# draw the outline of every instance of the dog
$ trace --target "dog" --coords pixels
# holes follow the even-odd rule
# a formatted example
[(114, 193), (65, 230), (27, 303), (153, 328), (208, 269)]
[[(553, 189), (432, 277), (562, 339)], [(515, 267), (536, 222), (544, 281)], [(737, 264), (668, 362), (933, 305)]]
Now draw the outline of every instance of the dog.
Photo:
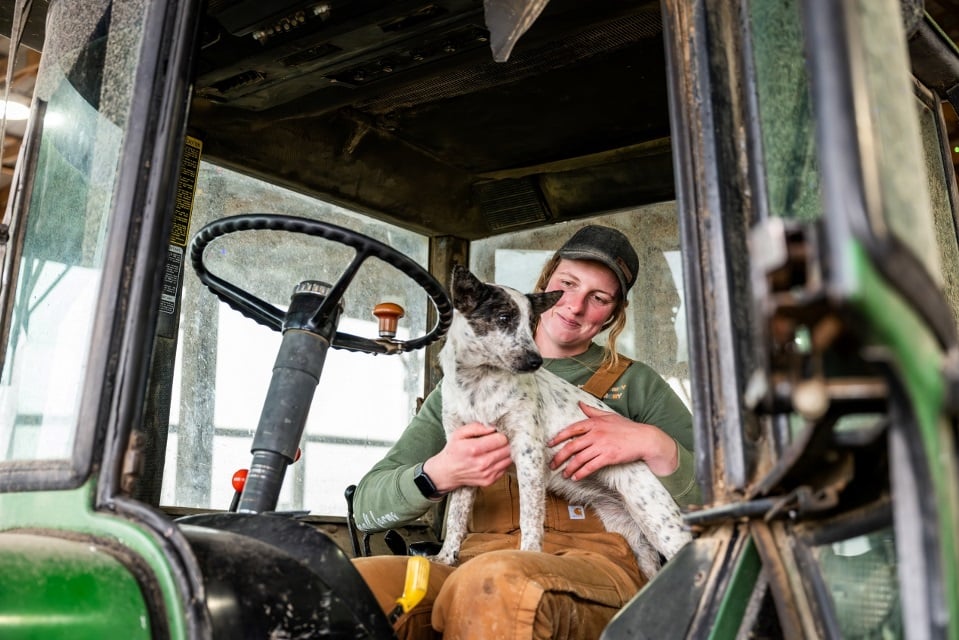
[[(452, 322), (439, 357), (442, 369), (443, 425), (447, 436), (464, 424), (478, 422), (492, 426), (507, 437), (519, 484), (521, 549), (538, 551), (542, 549), (547, 489), (563, 496), (575, 504), (588, 504), (597, 512), (607, 530), (621, 534), (633, 549), (641, 570), (649, 578), (660, 569), (660, 554), (669, 560), (692, 536), (683, 527), (678, 505), (644, 462), (608, 466), (577, 482), (563, 477), (560, 469), (550, 471), (548, 464), (557, 447), (550, 451), (546, 443), (565, 427), (584, 418), (579, 402), (608, 411), (612, 410), (593, 396), (540, 367), (543, 361), (532, 335), (536, 318), (559, 301), (562, 291), (525, 295), (509, 287), (483, 283), (461, 265), (453, 269), (450, 288), (454, 309)], [(447, 565), (455, 564), (478, 489), (464, 486), (448, 496), (445, 540), (434, 560)]]

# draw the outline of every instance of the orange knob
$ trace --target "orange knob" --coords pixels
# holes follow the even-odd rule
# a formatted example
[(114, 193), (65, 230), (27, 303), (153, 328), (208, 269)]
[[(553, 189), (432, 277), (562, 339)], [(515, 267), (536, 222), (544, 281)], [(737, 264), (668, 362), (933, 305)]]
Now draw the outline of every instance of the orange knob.
[(234, 474), (232, 480), (232, 484), (234, 489), (238, 492), (242, 492), (246, 482), (248, 474), (248, 469), (238, 469)]
[(395, 303), (385, 302), (376, 305), (373, 310), (373, 315), (379, 319), (379, 335), (384, 338), (393, 338), (396, 334), (399, 319), (405, 315), (404, 309)]

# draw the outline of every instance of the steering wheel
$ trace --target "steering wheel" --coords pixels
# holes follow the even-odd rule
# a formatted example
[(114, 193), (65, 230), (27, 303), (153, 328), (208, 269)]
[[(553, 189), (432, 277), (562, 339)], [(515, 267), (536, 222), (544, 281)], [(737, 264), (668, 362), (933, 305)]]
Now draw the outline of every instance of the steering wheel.
[(386, 354), (419, 349), (432, 343), (444, 335), (451, 323), (453, 312), (450, 300), (443, 288), (429, 272), (408, 257), (379, 241), (346, 228), (312, 219), (278, 214), (244, 214), (220, 219), (207, 224), (194, 236), (190, 246), (190, 259), (199, 279), (216, 295), (234, 309), (258, 323), (277, 331), (282, 331), (286, 313), (276, 307), (210, 272), (203, 261), (204, 248), (215, 239), (235, 232), (253, 230), (272, 230), (299, 233), (322, 238), (352, 247), (356, 250), (353, 260), (327, 294), (321, 306), (315, 313), (315, 318), (322, 318), (342, 300), (345, 291), (365, 260), (375, 257), (398, 269), (423, 288), (437, 311), (437, 321), (433, 328), (424, 336), (408, 341), (378, 341), (338, 332), (332, 337), (331, 346), (335, 348), (377, 354)]
[[(205, 226), (193, 238), (190, 248), (191, 261), (201, 281), (221, 299), (244, 315), (269, 328), (282, 332), (282, 340), (273, 368), (272, 376), (251, 448), (253, 455), (246, 482), (236, 508), (240, 513), (261, 513), (275, 510), (287, 466), (295, 460), (317, 384), (321, 377), (327, 350), (332, 347), (375, 354), (390, 354), (424, 347), (441, 337), (449, 327), (453, 314), (451, 302), (440, 284), (421, 266), (389, 246), (351, 230), (315, 220), (276, 214), (247, 214), (220, 219)], [(203, 261), (204, 250), (212, 240), (231, 233), (248, 230), (275, 230), (308, 234), (355, 248), (353, 260), (332, 286), (312, 280), (297, 284), (288, 312), (284, 312), (237, 286), (209, 272)], [(343, 295), (364, 261), (375, 256), (410, 277), (425, 290), (437, 311), (437, 323), (429, 333), (417, 339), (405, 342), (390, 339), (372, 340), (336, 332)]]

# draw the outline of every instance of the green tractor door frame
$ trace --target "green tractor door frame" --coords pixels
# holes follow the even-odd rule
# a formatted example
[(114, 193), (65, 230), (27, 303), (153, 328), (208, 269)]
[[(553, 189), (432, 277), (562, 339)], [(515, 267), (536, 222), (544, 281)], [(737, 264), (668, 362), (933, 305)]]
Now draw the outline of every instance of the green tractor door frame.
[[(129, 628), (130, 637), (204, 637), (210, 624), (195, 559), (185, 540), (156, 509), (124, 497), (121, 488), (124, 466), (132, 461), (131, 426), (142, 412), (158, 302), (162, 257), (156, 250), (169, 236), (171, 190), (179, 165), (198, 13), (195, 3), (86, 3), (80, 11), (66, 3), (53, 4), (47, 13), (46, 48), (36, 90), (35, 123), (25, 140), (26, 158), (16, 188), (5, 267), (4, 293), (5, 379), (27, 381), (28, 385), (6, 382), (5, 450), (0, 471), (4, 574), (24, 577), (4, 583), (4, 618), (11, 637), (107, 637)], [(17, 372), (35, 369), (40, 361), (55, 365), (57, 374), (37, 388)], [(14, 428), (32, 421), (38, 432), (56, 426), (35, 442), (10, 436)], [(32, 574), (16, 570), (26, 561), (33, 566)]]
[[(667, 313), (636, 316), (652, 347), (678, 354), (652, 316), (685, 313), (689, 375), (669, 373), (692, 397), (702, 507), (685, 515), (696, 536), (613, 620), (603, 638), (959, 638), (959, 479), (956, 420), (959, 409), (959, 204), (943, 109), (959, 109), (959, 53), (917, 3), (891, 0), (760, 0), (323, 2), (55, 0), (34, 5), (24, 28), (6, 29), (43, 52), (32, 113), (5, 223), (0, 330), (0, 638), (392, 637), (392, 630), (347, 559), (362, 552), (348, 513), (271, 513), (310, 491), (342, 496), (348, 481), (329, 489), (316, 468), (351, 445), (370, 445), (368, 434), (303, 432), (317, 378), (321, 405), (387, 404), (386, 395), (323, 396), (328, 346), (398, 369), (393, 381), (413, 400), (436, 385), (435, 344), (449, 317), (442, 284), (454, 262), (482, 271), (498, 252), (525, 259), (546, 252), (570, 227), (601, 216), (643, 242), (640, 313), (665, 289)], [(244, 386), (214, 408), (203, 395), (232, 367), (244, 382), (268, 372), (247, 370), (259, 346), (239, 334), (206, 288), (281, 335), (269, 389)], [(351, 308), (353, 294), (377, 301), (389, 295), (406, 299), (409, 336), (367, 339), (368, 312)], [(251, 483), (237, 495), (238, 514), (211, 487), (225, 472), (216, 454), (238, 447), (252, 456)], [(267, 399), (254, 434), (219, 415), (261, 392)], [(307, 244), (304, 233), (347, 244), (361, 256), (338, 280), (326, 268), (345, 254)], [(395, 531), (391, 549), (436, 536), (436, 520)], [(275, 409), (297, 406), (279, 415), (297, 428), (270, 431)], [(270, 296), (286, 286), (294, 292), (289, 310)], [(370, 277), (360, 266), (368, 256), (385, 265)], [(290, 466), (300, 446), (315, 466)], [(354, 388), (380, 379), (351, 373)], [(252, 191), (269, 209), (247, 210)], [(381, 453), (393, 442), (385, 435), (371, 443)], [(395, 284), (407, 273), (414, 293)]]
[[(959, 493), (955, 418), (956, 307), (943, 294), (955, 279), (957, 186), (945, 143), (941, 105), (951, 97), (955, 108), (958, 65), (955, 46), (921, 15), (891, 2), (812, 2), (693, 3), (670, 13), (669, 48), (673, 59), (690, 62), (675, 69), (671, 84), (680, 203), (689, 216), (683, 217), (689, 291), (702, 305), (690, 328), (697, 384), (700, 472), (714, 505), (687, 517), (703, 534), (649, 586), (606, 632), (609, 637), (669, 637), (677, 619), (691, 619), (687, 637), (741, 637), (750, 630), (762, 637), (958, 637), (959, 626), (951, 612), (959, 601)], [(696, 575), (692, 597), (674, 597)], [(777, 630), (766, 626), (770, 609), (776, 610)]]

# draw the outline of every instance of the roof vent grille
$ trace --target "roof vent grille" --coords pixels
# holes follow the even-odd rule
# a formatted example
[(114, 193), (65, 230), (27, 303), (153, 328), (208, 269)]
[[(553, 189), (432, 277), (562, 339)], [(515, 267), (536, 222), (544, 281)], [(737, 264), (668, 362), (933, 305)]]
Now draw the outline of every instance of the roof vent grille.
[(545, 221), (550, 217), (538, 187), (531, 178), (499, 180), (477, 184), (474, 188), (480, 203), (481, 209), (491, 230), (501, 231)]

